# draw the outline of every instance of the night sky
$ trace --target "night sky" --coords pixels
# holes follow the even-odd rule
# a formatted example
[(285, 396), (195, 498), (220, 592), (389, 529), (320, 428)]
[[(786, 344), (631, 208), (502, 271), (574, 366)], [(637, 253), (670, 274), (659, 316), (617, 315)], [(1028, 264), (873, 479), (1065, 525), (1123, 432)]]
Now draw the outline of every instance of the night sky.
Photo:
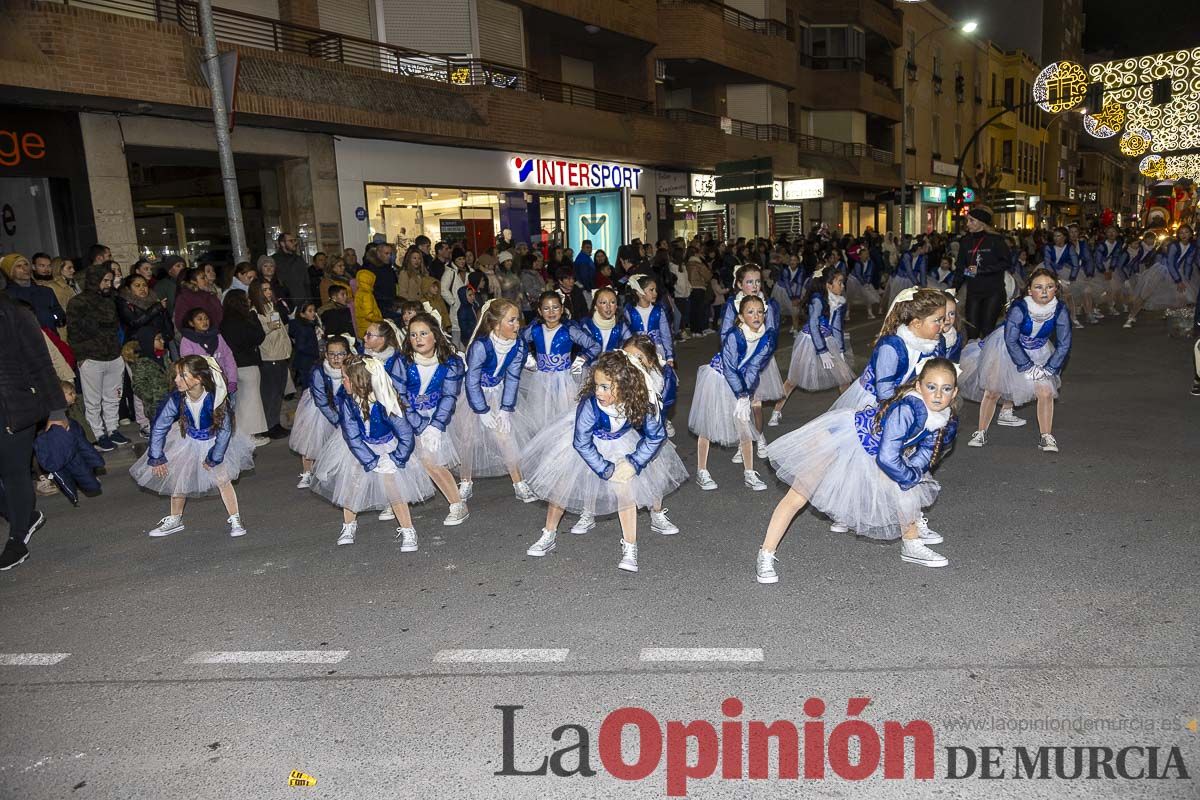
[(1142, 6), (1142, 12), (1135, 12), (1136, 5), (1124, 0), (1083, 0), (1083, 8), (1087, 18), (1083, 41), (1084, 52), (1113, 50), (1118, 58), (1171, 51), (1200, 46), (1200, 33), (1195, 25), (1195, 8), (1187, 9), (1193, 1), (1160, 6)]

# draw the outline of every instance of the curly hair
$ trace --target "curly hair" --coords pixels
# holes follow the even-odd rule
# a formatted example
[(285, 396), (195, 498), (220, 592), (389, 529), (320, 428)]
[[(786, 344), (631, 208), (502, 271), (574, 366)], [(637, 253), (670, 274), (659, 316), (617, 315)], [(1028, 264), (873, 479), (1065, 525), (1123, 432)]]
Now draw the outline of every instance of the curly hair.
[(884, 320), (875, 343), (886, 336), (894, 334), (901, 325), (907, 324), (915, 320), (923, 319), (944, 310), (946, 303), (946, 295), (938, 289), (919, 288), (912, 300), (894, 303)]
[[(187, 355), (172, 363), (177, 374), (187, 374), (200, 380), (205, 391), (214, 396), (214, 405), (210, 432), (215, 432), (222, 427), (227, 411), (228, 399), (223, 400), (219, 405), (215, 405), (215, 380), (208, 362), (203, 356), (195, 355)], [(179, 404), (177, 419), (181, 435), (186, 436), (187, 422), (186, 411), (187, 405), (184, 401)], [(235, 423), (235, 418), (230, 415), (231, 429)]]
[[(925, 360), (922, 367), (916, 376), (897, 387), (893, 395), (880, 403), (872, 425), (872, 430), (877, 434), (881, 432), (883, 421), (887, 411), (911, 391), (915, 389), (929, 372), (940, 370), (949, 374), (957, 385), (957, 370), (950, 360), (940, 357)], [(940, 461), (944, 436), (949, 423), (945, 428), (939, 429), (935, 437), (933, 452), (930, 463), (930, 470)], [(957, 398), (951, 406), (951, 421), (957, 420), (956, 408)]]
[(616, 405), (622, 408), (631, 425), (638, 426), (653, 412), (644, 378), (630, 360), (630, 356), (621, 351), (610, 351), (600, 355), (594, 363), (579, 393), (579, 400), (594, 395), (596, 386), (595, 375), (602, 371), (611, 381)]
[[(435, 343), (435, 355), (440, 363), (445, 363), (455, 356), (456, 352), (433, 316), (421, 310), (409, 320), (409, 332), (414, 324), (425, 324), (433, 334)], [(412, 346), (410, 337), (406, 336), (401, 345), (401, 352), (405, 358), (410, 360), (414, 358), (415, 352)]]

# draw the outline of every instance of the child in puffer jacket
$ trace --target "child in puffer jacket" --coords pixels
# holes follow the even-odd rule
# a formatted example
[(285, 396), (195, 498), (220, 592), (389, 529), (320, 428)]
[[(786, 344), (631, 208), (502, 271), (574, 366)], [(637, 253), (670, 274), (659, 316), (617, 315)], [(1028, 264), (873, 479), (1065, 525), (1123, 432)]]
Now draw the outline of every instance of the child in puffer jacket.
[[(105, 463), (101, 455), (88, 440), (83, 428), (77, 421), (70, 419), (68, 431), (59, 426), (50, 426), (48, 430), (39, 433), (34, 442), (34, 450), (38, 461), (50, 479), (73, 505), (78, 505), (78, 495), (81, 491), (90, 497), (101, 493), (101, 485), (94, 471), (104, 467)], [(76, 393), (73, 383), (62, 381), (62, 388), (68, 407), (76, 401)]]

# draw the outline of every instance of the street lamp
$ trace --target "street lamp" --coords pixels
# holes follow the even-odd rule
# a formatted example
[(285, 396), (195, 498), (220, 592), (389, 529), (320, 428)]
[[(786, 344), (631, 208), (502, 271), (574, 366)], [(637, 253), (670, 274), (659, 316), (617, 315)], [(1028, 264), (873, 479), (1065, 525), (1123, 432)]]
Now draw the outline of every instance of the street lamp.
[[(907, 202), (907, 143), (908, 117), (907, 88), (909, 63), (916, 72), (915, 55), (921, 43), (931, 36), (950, 30), (956, 30), (965, 35), (969, 35), (978, 30), (978, 23), (972, 20), (962, 23), (955, 23), (939, 27), (929, 31), (916, 40), (911, 50), (906, 51), (905, 62), (902, 72), (902, 113), (900, 183), (900, 236), (905, 234), (905, 214)], [(922, 0), (900, 0), (911, 4)]]

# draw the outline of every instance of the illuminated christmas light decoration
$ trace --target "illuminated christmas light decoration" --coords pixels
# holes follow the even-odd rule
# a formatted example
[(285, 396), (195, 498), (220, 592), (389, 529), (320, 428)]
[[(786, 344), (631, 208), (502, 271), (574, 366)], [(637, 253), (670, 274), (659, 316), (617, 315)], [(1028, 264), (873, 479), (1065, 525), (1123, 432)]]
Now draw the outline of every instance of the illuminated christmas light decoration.
[(1070, 61), (1062, 61), (1053, 63), (1045, 67), (1036, 78), (1032, 91), (1033, 98), (1040, 108), (1048, 113), (1058, 113), (1070, 110), (1081, 103), (1085, 97), (1088, 84), (1088, 74), (1081, 65)]
[(1165, 164), (1162, 156), (1157, 154), (1152, 154), (1142, 159), (1139, 165), (1139, 171), (1143, 176), (1151, 178), (1160, 179), (1165, 178)]
[[(1126, 113), (1125, 124), (1129, 130), (1140, 129), (1151, 134), (1155, 150), (1161, 152), (1200, 149), (1200, 67), (1200, 47), (1095, 64), (1088, 68), (1089, 81), (1104, 83), (1106, 98), (1124, 106)], [(1160, 106), (1153, 105), (1151, 81), (1170, 78), (1172, 93), (1172, 101)]]
[(1083, 114), (1083, 124), (1087, 133), (1096, 138), (1111, 138), (1119, 132), (1124, 124), (1126, 117), (1125, 107), (1119, 102), (1109, 99), (1105, 99), (1102, 110), (1099, 114)]
[(1200, 154), (1192, 153), (1190, 154), (1161, 156), (1157, 154), (1150, 155), (1143, 159), (1140, 167), (1142, 174), (1147, 177), (1159, 180), (1177, 180), (1185, 178), (1200, 181)]
[(1151, 148), (1152, 138), (1150, 132), (1143, 129), (1131, 129), (1122, 135), (1119, 143), (1119, 147), (1122, 153), (1128, 156), (1135, 157), (1143, 155)]

